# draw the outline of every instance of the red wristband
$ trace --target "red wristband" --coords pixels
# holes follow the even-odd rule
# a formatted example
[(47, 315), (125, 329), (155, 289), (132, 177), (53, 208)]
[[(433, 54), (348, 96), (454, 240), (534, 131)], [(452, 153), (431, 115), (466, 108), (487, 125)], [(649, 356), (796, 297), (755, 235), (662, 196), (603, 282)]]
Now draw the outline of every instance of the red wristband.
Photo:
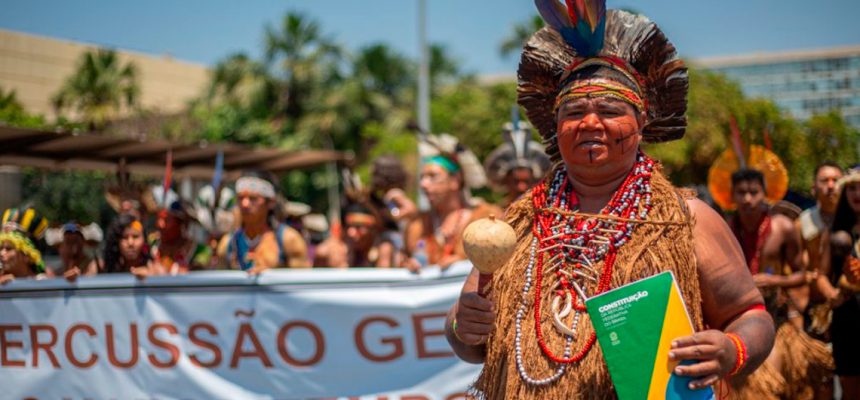
[(734, 368), (729, 372), (729, 376), (735, 375), (741, 370), (742, 370), (747, 361), (749, 356), (747, 350), (746, 346), (744, 342), (737, 334), (733, 333), (726, 333), (726, 335), (733, 343), (736, 349), (736, 362)]

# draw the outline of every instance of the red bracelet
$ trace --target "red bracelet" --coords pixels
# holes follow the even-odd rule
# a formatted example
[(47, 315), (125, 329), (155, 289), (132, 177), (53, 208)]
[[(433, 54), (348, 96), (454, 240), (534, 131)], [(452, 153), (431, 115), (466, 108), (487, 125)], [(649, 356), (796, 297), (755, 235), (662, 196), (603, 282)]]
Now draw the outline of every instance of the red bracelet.
[(736, 348), (736, 362), (734, 368), (729, 372), (729, 376), (732, 376), (738, 373), (744, 366), (748, 360), (749, 357), (746, 346), (744, 342), (737, 334), (733, 333), (726, 333), (726, 335), (733, 343)]

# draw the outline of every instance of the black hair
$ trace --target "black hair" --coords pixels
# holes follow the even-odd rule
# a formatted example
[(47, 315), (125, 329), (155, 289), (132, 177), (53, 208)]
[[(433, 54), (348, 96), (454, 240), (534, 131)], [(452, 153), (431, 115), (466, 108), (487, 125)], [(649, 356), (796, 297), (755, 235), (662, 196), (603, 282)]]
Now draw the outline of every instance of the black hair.
[(842, 189), (837, 205), (831, 229), (832, 232), (845, 231), (852, 232), (853, 228), (857, 223), (857, 215), (848, 202), (846, 184)]
[[(120, 242), (126, 228), (139, 219), (133, 215), (127, 214), (120, 214), (112, 223), (108, 229), (105, 239), (105, 244), (103, 252), (103, 256), (105, 272), (112, 273), (128, 272), (130, 266), (127, 265), (123, 262), (120, 250)], [(142, 251), (143, 255), (144, 261), (148, 261), (152, 259), (146, 242)], [(145, 241), (147, 237), (145, 227), (142, 234)]]
[(396, 156), (390, 155), (384, 155), (377, 158), (372, 164), (371, 185), (371, 190), (375, 192), (380, 191), (386, 191), (395, 188), (404, 189), (407, 181), (407, 174), (401, 162)]
[(839, 170), (840, 172), (844, 172), (841, 166), (839, 166), (836, 162), (829, 160), (825, 160), (817, 165), (814, 171), (813, 178), (816, 179), (821, 169), (828, 167), (835, 168)]
[(349, 198), (351, 197), (347, 195), (346, 202), (341, 211), (341, 221), (343, 226), (346, 227), (346, 218), (348, 214), (355, 213), (371, 215), (376, 219), (376, 222), (379, 227), (383, 227), (388, 225), (386, 220), (383, 217), (380, 211), (372, 201), (368, 200)]
[(760, 184), (763, 189), (765, 189), (765, 184), (764, 175), (760, 171), (753, 169), (748, 168), (744, 168), (736, 171), (731, 175), (731, 182), (733, 188), (742, 182), (756, 182)]

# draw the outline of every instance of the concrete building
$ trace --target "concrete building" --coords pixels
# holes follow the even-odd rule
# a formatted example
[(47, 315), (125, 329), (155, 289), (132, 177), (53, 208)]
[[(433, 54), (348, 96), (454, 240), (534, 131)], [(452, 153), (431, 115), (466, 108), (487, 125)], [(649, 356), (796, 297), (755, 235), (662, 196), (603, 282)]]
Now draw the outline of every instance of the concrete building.
[(850, 125), (860, 128), (860, 45), (849, 47), (775, 53), (767, 53), (698, 59), (693, 62), (695, 66), (719, 72), (740, 83), (745, 94), (751, 97), (762, 97), (771, 99), (782, 108), (798, 119), (807, 119), (815, 114), (825, 113), (831, 110), (839, 110)]
[[(65, 81), (75, 70), (82, 53), (98, 46), (0, 29), (0, 87), (5, 91), (14, 90), (18, 99), (28, 112), (42, 114), (52, 119), (54, 112), (51, 99)], [(188, 100), (200, 95), (208, 83), (209, 69), (205, 66), (177, 60), (167, 56), (157, 56), (121, 50), (117, 50), (122, 64), (132, 61), (138, 70), (140, 90), (140, 104), (145, 109), (161, 113), (172, 113), (181, 110)]]

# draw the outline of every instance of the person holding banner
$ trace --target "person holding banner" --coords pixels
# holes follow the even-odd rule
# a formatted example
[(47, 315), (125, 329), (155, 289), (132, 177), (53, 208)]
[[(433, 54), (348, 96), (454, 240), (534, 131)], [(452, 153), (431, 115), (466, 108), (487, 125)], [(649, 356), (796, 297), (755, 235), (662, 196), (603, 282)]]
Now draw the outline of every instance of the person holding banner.
[(534, 34), (524, 47), (518, 73), (518, 101), (541, 134), (549, 157), (557, 166), (546, 178), (508, 208), (506, 217), (519, 237), (515, 252), (493, 276), (487, 299), (477, 295), (478, 273), (473, 271), (449, 314), (446, 334), (456, 354), (467, 361), (485, 364), (473, 388), (477, 397), (491, 399), (616, 398), (615, 388), (627, 382), (612, 382), (583, 302), (587, 298), (665, 271), (673, 271), (696, 334), (674, 339), (665, 353), (656, 355), (680, 363), (672, 368), (673, 375), (689, 380), (689, 389), (706, 389), (724, 378), (750, 375), (764, 361), (773, 346), (774, 326), (747, 268), (740, 247), (722, 217), (704, 203), (671, 185), (657, 162), (641, 151), (640, 142), (661, 142), (682, 138), (686, 127), (687, 70), (672, 45), (655, 24), (643, 16), (605, 8), (605, 1), (568, 2), (572, 10), (553, 0), (535, 0), (547, 26)]
[(68, 222), (61, 227), (47, 230), (45, 237), (46, 243), (57, 248), (61, 260), (61, 264), (57, 271), (47, 270), (46, 274), (51, 278), (58, 274), (73, 283), (79, 276), (94, 276), (104, 267), (96, 254), (90, 253), (101, 240), (103, 235), (101, 228), (95, 223), (83, 226), (74, 222)]
[(280, 267), (301, 268), (311, 267), (307, 255), (307, 245), (301, 235), (295, 230), (278, 222), (274, 216), (277, 195), (271, 174), (263, 172), (246, 172), (237, 181), (235, 187), (237, 202), (240, 211), (241, 227), (222, 238), (218, 250), (219, 259), (231, 268), (246, 271), (251, 274), (257, 274), (267, 269)]
[(44, 279), (45, 267), (41, 253), (34, 243), (42, 238), (48, 226), (48, 220), (44, 218), (33, 208), (20, 209), (19, 208), (6, 209), (2, 216), (2, 232), (0, 232), (0, 284), (5, 284), (16, 279)]
[(164, 274), (174, 275), (187, 273), (191, 270), (198, 270), (207, 268), (211, 258), (207, 253), (209, 247), (205, 244), (198, 244), (191, 235), (190, 226), (194, 219), (190, 206), (176, 196), (175, 200), (169, 202), (167, 206), (158, 211), (156, 223), (158, 230), (157, 240), (152, 241), (152, 255), (157, 264), (161, 266)]
[(132, 214), (120, 214), (109, 227), (105, 239), (105, 246), (103, 252), (104, 267), (106, 273), (131, 273), (139, 279), (144, 279), (149, 276), (161, 274), (161, 268), (154, 262), (147, 244), (145, 229), (139, 218)]

